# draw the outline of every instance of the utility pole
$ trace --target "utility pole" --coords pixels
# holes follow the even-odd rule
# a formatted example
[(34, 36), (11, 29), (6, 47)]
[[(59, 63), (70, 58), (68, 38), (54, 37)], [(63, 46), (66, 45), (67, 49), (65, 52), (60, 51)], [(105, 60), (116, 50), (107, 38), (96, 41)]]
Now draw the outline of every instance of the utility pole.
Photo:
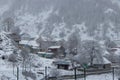
[(114, 67), (112, 68), (113, 70), (113, 80), (114, 80)]
[(19, 67), (17, 67), (17, 80), (19, 80)]
[(45, 67), (45, 80), (47, 80), (47, 67)]
[(84, 80), (86, 80), (86, 69), (84, 67)]
[(75, 80), (77, 80), (76, 71), (76, 66), (74, 69), (74, 74)]

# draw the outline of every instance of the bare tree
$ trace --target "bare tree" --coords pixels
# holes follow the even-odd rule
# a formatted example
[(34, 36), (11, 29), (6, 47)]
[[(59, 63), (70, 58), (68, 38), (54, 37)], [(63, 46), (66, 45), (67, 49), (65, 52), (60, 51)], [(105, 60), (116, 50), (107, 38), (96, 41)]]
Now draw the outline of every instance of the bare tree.
[(26, 70), (26, 64), (27, 66), (26, 62), (28, 61), (29, 57), (29, 55), (30, 51), (28, 49), (24, 48), (23, 48), (20, 54), (22, 58), (23, 64), (23, 70), (27, 71)]
[(108, 38), (106, 39), (104, 45), (105, 43), (106, 48), (113, 48), (117, 46), (117, 44), (113, 41)]
[(13, 53), (14, 54), (10, 54), (8, 58), (8, 61), (12, 62), (13, 66), (13, 75), (14, 73), (14, 69), (17, 62), (17, 54)]
[(11, 28), (14, 27), (14, 22), (13, 18), (9, 17), (8, 17), (4, 19), (3, 22), (4, 26), (5, 26), (4, 30), (7, 32), (10, 32)]
[(19, 35), (21, 31), (19, 27), (12, 27), (10, 31), (12, 32), (10, 33), (14, 33), (18, 35)]

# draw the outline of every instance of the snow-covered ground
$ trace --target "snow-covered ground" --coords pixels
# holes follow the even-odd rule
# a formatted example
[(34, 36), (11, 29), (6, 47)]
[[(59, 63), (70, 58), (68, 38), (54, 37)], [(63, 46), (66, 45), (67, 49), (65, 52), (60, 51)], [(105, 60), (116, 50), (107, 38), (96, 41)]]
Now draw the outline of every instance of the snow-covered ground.
[[(3, 47), (1, 47), (2, 49), (0, 51), (0, 55), (1, 55), (0, 58), (0, 80), (15, 80), (17, 79), (16, 74), (17, 76), (17, 67), (15, 67), (14, 72), (15, 72), (13, 75), (13, 63), (11, 63), (7, 60), (9, 59), (2, 60), (2, 57), (1, 56), (6, 55), (8, 56), (13, 53), (16, 48), (16, 44), (14, 44), (14, 41), (6, 35), (8, 35), (8, 34), (4, 32), (3, 31), (0, 35), (0, 36), (2, 40), (2, 41), (0, 45)], [(31, 69), (29, 65), (27, 68), (26, 68), (29, 73), (31, 71), (36, 77), (36, 79), (31, 78), (31, 76), (27, 76), (27, 78), (29, 80), (42, 80), (40, 79), (44, 78), (45, 74), (45, 67), (47, 67), (47, 74), (50, 75), (51, 75), (51, 72), (51, 70), (55, 71), (54, 70), (59, 71), (53, 74), (52, 75), (57, 75), (56, 74), (56, 73), (58, 73), (59, 77), (60, 76), (67, 75), (74, 75), (74, 71), (58, 70), (55, 67), (52, 63), (54, 63), (52, 62), (56, 60), (54, 59), (49, 59), (41, 57), (40, 57), (36, 54), (29, 53), (29, 54), (32, 58), (31, 59), (30, 57)], [(100, 75), (95, 75), (87, 76), (87, 79), (85, 80), (111, 80), (113, 79), (112, 74), (104, 74)], [(17, 62), (19, 63), (19, 80), (27, 80), (25, 79), (26, 77), (23, 75), (23, 71), (22, 67), (23, 65), (22, 61)], [(77, 71), (78, 75), (79, 74), (82, 73)], [(80, 80), (84, 80), (82, 77), (81, 79), (77, 79)], [(117, 78), (114, 79), (117, 80)], [(54, 73), (54, 72), (52, 72), (53, 73)]]
[[(11, 63), (6, 60), (2, 60), (0, 57), (0, 80), (2, 80), (1, 77), (4, 76), (5, 77), (6, 75), (6, 78), (11, 78), (9, 79), (11, 80), (16, 80), (17, 79), (16, 74), (17, 76), (17, 67), (14, 68), (14, 75), (13, 72), (13, 67), (12, 63)], [(33, 64), (34, 62), (37, 66), (38, 63), (42, 65), (41, 66), (37, 68), (33, 67), (32, 66), (32, 70), (36, 75), (37, 79), (35, 80), (39, 80), (43, 78), (44, 77), (45, 67), (45, 66), (50, 67), (52, 66), (51, 63), (53, 60), (51, 60), (39, 57), (40, 58), (36, 57), (38, 59), (34, 60)], [(23, 67), (19, 66), (19, 80), (27, 80), (24, 78), (26, 77), (22, 75), (22, 68)], [(37, 72), (40, 72), (44, 74), (37, 74)], [(28, 80), (32, 80), (34, 79), (30, 79)], [(6, 80), (8, 79), (4, 79)]]
[[(111, 74), (103, 74), (99, 75), (94, 75), (88, 76), (87, 75), (86, 80), (113, 80), (113, 75)], [(82, 79), (76, 79), (79, 80), (84, 80), (84, 78), (80, 78)], [(118, 80), (115, 76), (114, 80)], [(69, 80), (75, 80), (73, 79), (66, 79)]]

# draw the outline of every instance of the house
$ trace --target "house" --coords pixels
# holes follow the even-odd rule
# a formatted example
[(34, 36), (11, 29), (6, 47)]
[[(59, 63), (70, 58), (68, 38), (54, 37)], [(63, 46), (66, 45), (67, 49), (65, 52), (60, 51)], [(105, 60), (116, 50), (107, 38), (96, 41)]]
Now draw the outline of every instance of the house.
[(62, 60), (57, 60), (59, 61), (54, 61), (53, 64), (57, 66), (57, 69), (61, 69), (68, 70), (70, 66), (70, 61)]
[(43, 52), (38, 52), (38, 54), (37, 52), (38, 56), (51, 59), (53, 58), (53, 53)]
[(19, 42), (19, 46), (23, 47), (27, 45), (28, 46), (30, 47), (31, 51), (31, 53), (36, 53), (40, 51), (39, 46), (36, 42), (35, 40), (22, 40)]
[(19, 44), (19, 49), (22, 49), (20, 50), (25, 49), (29, 51), (31, 52), (29, 53), (34, 53), (35, 54), (39, 52), (41, 50), (37, 47), (34, 47), (27, 44)]
[(54, 53), (54, 56), (63, 56), (61, 55), (65, 56), (65, 48), (62, 46), (51, 46), (48, 48), (48, 52), (50, 52)]
[(120, 48), (114, 47), (116, 48), (108, 48), (107, 50), (112, 53), (116, 52), (119, 48), (120, 50)]
[(23, 45), (19, 44), (18, 46), (20, 50), (29, 52), (32, 53), (31, 50), (32, 52), (32, 50), (31, 46), (27, 45)]
[(25, 33), (21, 34), (21, 39), (24, 40), (31, 40), (35, 38), (31, 38), (31, 37), (28, 33)]
[(38, 43), (41, 50), (47, 50), (48, 48), (48, 47), (56, 45), (58, 43), (55, 41), (49, 41), (43, 40)]
[(33, 47), (39, 47), (39, 46), (36, 42), (35, 40), (21, 40), (19, 44), (32, 46)]
[(99, 61), (95, 58), (93, 61), (93, 66), (99, 69), (110, 69), (111, 67), (111, 63), (107, 58), (103, 57), (101, 58), (104, 58), (100, 61)]

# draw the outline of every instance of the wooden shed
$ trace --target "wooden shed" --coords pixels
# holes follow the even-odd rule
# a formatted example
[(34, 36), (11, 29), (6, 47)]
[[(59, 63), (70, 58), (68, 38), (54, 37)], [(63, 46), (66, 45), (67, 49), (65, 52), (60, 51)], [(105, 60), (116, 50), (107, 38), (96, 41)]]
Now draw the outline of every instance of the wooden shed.
[(62, 46), (51, 46), (48, 48), (48, 52), (50, 52), (54, 53), (55, 56), (65, 55), (65, 48)]
[(56, 65), (58, 69), (61, 69), (68, 70), (70, 65), (70, 61), (60, 60), (56, 61), (55, 61), (52, 63)]

